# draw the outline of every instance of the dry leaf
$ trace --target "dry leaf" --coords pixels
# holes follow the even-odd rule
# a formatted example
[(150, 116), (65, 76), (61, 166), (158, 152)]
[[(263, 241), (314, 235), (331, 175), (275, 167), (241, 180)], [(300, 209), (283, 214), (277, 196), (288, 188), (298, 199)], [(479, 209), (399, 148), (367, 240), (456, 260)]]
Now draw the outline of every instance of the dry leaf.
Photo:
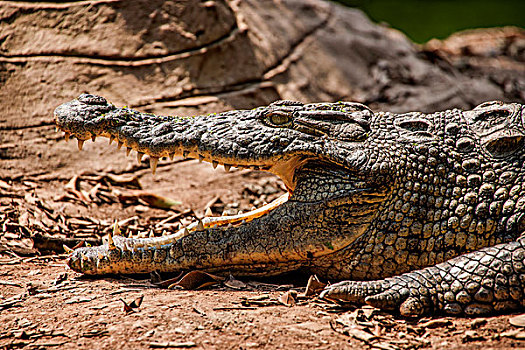
[(124, 304), (123, 308), (124, 312), (129, 313), (135, 311), (132, 309), (137, 308), (138, 308), (141, 306), (144, 296), (142, 295), (140, 296), (129, 303), (126, 302), (122, 299), (118, 299)]
[(139, 308), (141, 305), (144, 297), (145, 296), (141, 295), (130, 303), (129, 306), (133, 308)]
[(525, 331), (517, 330), (512, 330), (500, 334), (501, 337), (505, 337), (520, 340), (525, 340)]
[(129, 313), (134, 312), (133, 308), (127, 303), (122, 299), (121, 298), (119, 299), (123, 304), (123, 310), (125, 313)]
[(230, 274), (227, 280), (223, 282), (224, 285), (230, 288), (238, 290), (244, 289), (248, 286), (245, 283), (234, 278), (233, 275)]
[(523, 315), (518, 315), (513, 317), (509, 319), (510, 324), (516, 327), (525, 327), (525, 314), (521, 314)]
[(139, 190), (126, 193), (121, 193), (117, 195), (117, 196), (121, 202), (139, 201), (150, 206), (151, 207), (163, 209), (169, 209), (173, 206), (182, 204), (181, 203), (170, 198), (166, 197), (150, 192)]
[(173, 289), (179, 287), (188, 290), (192, 290), (201, 289), (211, 285), (217, 284), (223, 281), (225, 279), (222, 277), (213, 275), (199, 270), (195, 270), (190, 272), (186, 274), (178, 281), (168, 286), (169, 289)]
[(133, 176), (128, 176), (109, 174), (105, 174), (103, 178), (111, 184), (118, 185), (125, 187), (131, 188), (142, 189), (142, 187), (139, 181), (139, 179), (137, 175)]
[(279, 302), (286, 306), (291, 307), (296, 305), (295, 295), (294, 291), (287, 291), (287, 292), (283, 294), (278, 298)]
[(317, 276), (316, 275), (312, 275), (309, 279), (304, 293), (304, 296), (310, 296), (317, 295), (325, 288), (327, 284), (325, 283), (320, 282)]
[(439, 318), (441, 319), (434, 319), (418, 325), (420, 326), (420, 327), (432, 329), (437, 328), (439, 328), (451, 325), (453, 324), (450, 320), (443, 318)]
[(476, 332), (477, 331), (470, 330), (468, 330), (464, 332), (464, 335), (462, 339), (462, 342), (466, 342), (477, 341), (485, 340), (485, 337), (484, 337)]
[(372, 340), (377, 338), (376, 336), (368, 332), (362, 327), (354, 326), (355, 327), (346, 328), (344, 329), (344, 333), (357, 339), (368, 343)]

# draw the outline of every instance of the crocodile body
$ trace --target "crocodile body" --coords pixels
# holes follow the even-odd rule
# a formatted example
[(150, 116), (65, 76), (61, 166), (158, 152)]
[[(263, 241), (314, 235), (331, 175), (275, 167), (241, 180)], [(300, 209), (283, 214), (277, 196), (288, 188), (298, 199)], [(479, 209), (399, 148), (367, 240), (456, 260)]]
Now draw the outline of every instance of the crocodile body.
[(161, 117), (111, 105), (101, 96), (83, 95), (55, 109), (56, 125), (82, 142), (97, 136), (109, 137), (141, 154), (148, 154), (154, 170), (159, 158), (177, 155), (194, 158), (226, 166), (249, 167), (272, 172), (281, 178), (290, 194), (259, 214), (235, 218), (207, 218), (169, 236), (141, 239), (113, 236), (104, 246), (75, 249), (68, 264), (74, 270), (87, 274), (134, 273), (199, 269), (217, 273), (233, 273), (237, 275), (275, 275), (294, 270), (307, 270), (328, 279), (349, 280), (328, 286), (322, 293), (323, 297), (363, 303), (413, 316), (436, 312), (454, 315), (481, 315), (521, 309), (525, 306), (525, 238), (520, 237), (524, 227), (525, 187), (525, 114), (523, 104), (488, 102), (467, 111), (454, 109), (431, 114), (374, 112), (364, 105), (346, 102), (307, 104), (282, 100), (265, 107), (189, 118)]

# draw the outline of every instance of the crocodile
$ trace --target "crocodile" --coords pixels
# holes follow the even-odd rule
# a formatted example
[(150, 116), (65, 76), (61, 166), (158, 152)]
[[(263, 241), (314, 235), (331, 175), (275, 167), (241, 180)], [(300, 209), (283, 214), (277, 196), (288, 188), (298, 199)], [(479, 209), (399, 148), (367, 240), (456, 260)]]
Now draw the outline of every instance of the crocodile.
[(523, 309), (525, 304), (525, 219), (525, 112), (523, 104), (494, 101), (481, 104), (471, 110), (454, 109), (432, 113), (406, 113), (374, 112), (365, 105), (351, 102), (309, 103), (278, 101), (264, 107), (191, 117), (158, 116), (115, 106), (100, 96), (84, 94), (54, 110), (56, 126), (68, 137), (75, 137), (81, 149), (84, 141), (101, 136), (137, 152), (139, 160), (147, 153), (153, 172), (160, 158), (180, 156), (223, 165), (227, 171), (232, 167), (257, 169), (276, 174), (289, 191), (277, 200), (251, 212), (235, 216), (207, 217), (167, 236), (146, 238), (136, 238), (110, 234), (107, 243), (94, 247), (82, 247), (71, 251), (68, 264), (75, 271), (90, 275), (121, 273), (174, 272), (198, 269), (219, 274), (233, 273), (239, 276), (271, 276), (297, 270), (308, 271), (328, 280), (341, 281), (327, 286), (321, 293), (322, 298), (365, 304), (409, 316), (436, 314), (467, 316), (502, 313)]

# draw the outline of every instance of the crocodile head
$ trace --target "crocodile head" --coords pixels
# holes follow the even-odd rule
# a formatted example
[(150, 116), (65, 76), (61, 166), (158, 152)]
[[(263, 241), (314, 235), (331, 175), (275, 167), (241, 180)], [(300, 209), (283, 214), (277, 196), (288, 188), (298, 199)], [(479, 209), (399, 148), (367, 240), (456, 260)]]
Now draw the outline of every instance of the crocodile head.
[[(159, 158), (181, 156), (198, 159), (212, 163), (214, 167), (222, 163), (227, 170), (231, 167), (249, 168), (271, 172), (281, 178), (289, 193), (262, 208), (238, 216), (206, 218), (203, 222), (204, 228), (216, 228), (230, 224), (255, 227), (265, 232), (269, 220), (281, 230), (301, 229), (304, 237), (293, 239), (296, 243), (289, 245), (295, 259), (310, 258), (333, 252), (350, 244), (365, 230), (383, 198), (388, 192), (386, 169), (370, 164), (371, 157), (365, 144), (370, 130), (370, 123), (373, 113), (364, 105), (346, 102), (306, 104), (289, 101), (279, 101), (265, 107), (185, 118), (156, 116), (114, 106), (101, 97), (85, 94), (72, 101), (58, 107), (55, 111), (56, 125), (69, 136), (77, 138), (81, 149), (84, 141), (101, 136), (117, 140), (119, 145), (135, 150), (139, 155), (148, 154), (154, 172)], [(200, 229), (199, 222), (188, 227), (189, 231)], [(343, 206), (347, 208), (344, 213), (333, 213)], [(333, 234), (331, 230), (341, 226), (340, 233)], [(298, 248), (302, 239), (306, 247)]]
[[(432, 264), (488, 244), (484, 239), (506, 240), (505, 231), (512, 235), (520, 229), (523, 216), (516, 204), (504, 212), (493, 204), (495, 187), (507, 193), (520, 181), (524, 143), (522, 105), (494, 102), (483, 104), (470, 111), (453, 110), (428, 114), (416, 112), (403, 114), (374, 113), (364, 105), (346, 102), (305, 104), (282, 100), (265, 107), (187, 118), (155, 116), (113, 106), (100, 96), (82, 95), (77, 99), (58, 107), (55, 112), (57, 126), (79, 140), (79, 147), (86, 140), (101, 136), (110, 137), (141, 155), (148, 154), (154, 171), (160, 157), (184, 156), (230, 167), (247, 167), (271, 172), (281, 178), (290, 193), (253, 212), (231, 217), (211, 217), (178, 232), (169, 241), (190, 245), (170, 269), (204, 268), (211, 271), (235, 271), (239, 274), (275, 274), (306, 266), (314, 266), (322, 275), (340, 278), (373, 278)], [(128, 268), (104, 270), (104, 266), (86, 258), (88, 250), (80, 252), (69, 261), (72, 268), (86, 273), (123, 272), (149, 272), (153, 266)], [(505, 221), (503, 229), (494, 224), (500, 219)], [(159, 246), (167, 242), (162, 240), (152, 244)], [(158, 270), (170, 264), (155, 265)], [(199, 258), (199, 252), (208, 258)]]
[(84, 94), (77, 99), (58, 107), (55, 112), (57, 126), (78, 139), (80, 145), (86, 140), (99, 136), (109, 137), (141, 154), (148, 154), (155, 162), (162, 157), (183, 156), (207, 161), (216, 166), (221, 163), (228, 169), (233, 166), (269, 171), (280, 177), (291, 193), (296, 186), (301, 169), (311, 162), (324, 163), (334, 168), (345, 168), (354, 173), (366, 173), (368, 178), (370, 174), (360, 168), (366, 160), (360, 145), (370, 130), (369, 122), (373, 114), (366, 106), (356, 103), (340, 102), (336, 103), (306, 104), (290, 101), (278, 101), (266, 107), (193, 117), (163, 117), (142, 113), (126, 108), (117, 108), (110, 104), (102, 97)]

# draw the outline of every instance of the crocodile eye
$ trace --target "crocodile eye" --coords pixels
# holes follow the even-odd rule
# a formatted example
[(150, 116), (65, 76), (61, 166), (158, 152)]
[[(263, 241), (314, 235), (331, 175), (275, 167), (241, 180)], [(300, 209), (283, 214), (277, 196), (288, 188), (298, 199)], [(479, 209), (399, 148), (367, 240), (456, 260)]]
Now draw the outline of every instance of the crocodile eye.
[(279, 111), (274, 111), (272, 112), (266, 116), (266, 120), (272, 125), (281, 127), (288, 126), (292, 123), (292, 119), (290, 115), (287, 113)]

